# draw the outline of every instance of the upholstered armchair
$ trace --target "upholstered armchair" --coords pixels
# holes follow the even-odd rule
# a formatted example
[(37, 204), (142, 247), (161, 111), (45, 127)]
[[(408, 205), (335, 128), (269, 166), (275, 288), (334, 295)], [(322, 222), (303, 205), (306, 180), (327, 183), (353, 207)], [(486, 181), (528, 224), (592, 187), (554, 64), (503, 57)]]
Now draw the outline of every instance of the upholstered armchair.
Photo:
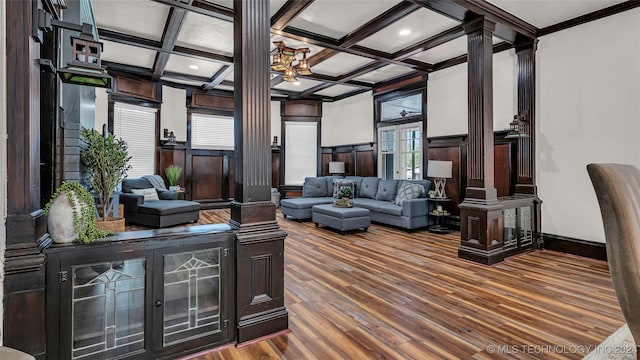
[(610, 164), (589, 164), (587, 168), (599, 202), (605, 230), (607, 257), (614, 288), (623, 314), (635, 341), (636, 346), (640, 345), (640, 170), (632, 165)]

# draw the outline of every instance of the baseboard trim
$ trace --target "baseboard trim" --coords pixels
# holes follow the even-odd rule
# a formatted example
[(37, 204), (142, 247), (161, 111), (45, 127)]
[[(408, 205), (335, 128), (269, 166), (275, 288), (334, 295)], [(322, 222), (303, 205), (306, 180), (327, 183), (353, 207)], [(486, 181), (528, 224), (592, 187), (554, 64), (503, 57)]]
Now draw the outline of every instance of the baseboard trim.
[(542, 235), (545, 249), (557, 251), (599, 260), (607, 261), (606, 247), (605, 243), (596, 242), (587, 240), (573, 238), (552, 234), (543, 233)]

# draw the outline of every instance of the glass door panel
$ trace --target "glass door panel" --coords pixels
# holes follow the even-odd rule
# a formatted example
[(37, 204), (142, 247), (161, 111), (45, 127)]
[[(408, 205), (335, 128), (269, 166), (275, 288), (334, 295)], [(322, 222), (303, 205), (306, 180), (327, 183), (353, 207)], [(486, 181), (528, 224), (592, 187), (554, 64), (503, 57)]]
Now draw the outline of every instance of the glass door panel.
[(215, 248), (181, 253), (164, 255), (164, 309), (163, 332), (163, 344), (167, 346), (220, 332), (220, 248)]
[(145, 291), (145, 272), (146, 262), (144, 258), (114, 262), (106, 262), (72, 267), (73, 280), (72, 285), (72, 359), (98, 359), (119, 357), (137, 351), (144, 349)]
[(412, 123), (405, 125), (383, 127), (379, 131), (379, 141), (380, 145), (379, 156), (379, 177), (386, 179), (422, 179), (422, 145), (421, 141), (422, 131), (421, 123)]
[(396, 160), (395, 162), (397, 143), (396, 135), (397, 131), (393, 128), (391, 129), (385, 129), (380, 131), (380, 177), (384, 179), (394, 179), (396, 170)]

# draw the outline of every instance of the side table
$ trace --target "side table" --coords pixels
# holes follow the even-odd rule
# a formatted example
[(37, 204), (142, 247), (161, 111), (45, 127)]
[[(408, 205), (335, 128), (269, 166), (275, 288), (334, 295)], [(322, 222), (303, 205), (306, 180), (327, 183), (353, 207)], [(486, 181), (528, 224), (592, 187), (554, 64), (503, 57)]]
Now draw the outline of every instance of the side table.
[(435, 219), (435, 224), (427, 226), (427, 231), (434, 233), (442, 234), (446, 234), (452, 232), (449, 228), (444, 225), (444, 217), (450, 215), (448, 211), (443, 208), (443, 205), (452, 200), (449, 198), (428, 198), (429, 208), (427, 216)]

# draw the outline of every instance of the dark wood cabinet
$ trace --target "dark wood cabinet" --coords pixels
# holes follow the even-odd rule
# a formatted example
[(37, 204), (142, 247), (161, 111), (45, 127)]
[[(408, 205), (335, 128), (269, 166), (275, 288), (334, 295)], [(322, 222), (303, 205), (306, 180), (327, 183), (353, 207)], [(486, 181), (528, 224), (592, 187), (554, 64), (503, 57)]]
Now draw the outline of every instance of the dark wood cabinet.
[(84, 245), (56, 246), (47, 251), (47, 359), (146, 359), (173, 358), (205, 348), (210, 348), (235, 341), (233, 298), (235, 291), (235, 249), (233, 232), (204, 232), (197, 234), (187, 234)]

